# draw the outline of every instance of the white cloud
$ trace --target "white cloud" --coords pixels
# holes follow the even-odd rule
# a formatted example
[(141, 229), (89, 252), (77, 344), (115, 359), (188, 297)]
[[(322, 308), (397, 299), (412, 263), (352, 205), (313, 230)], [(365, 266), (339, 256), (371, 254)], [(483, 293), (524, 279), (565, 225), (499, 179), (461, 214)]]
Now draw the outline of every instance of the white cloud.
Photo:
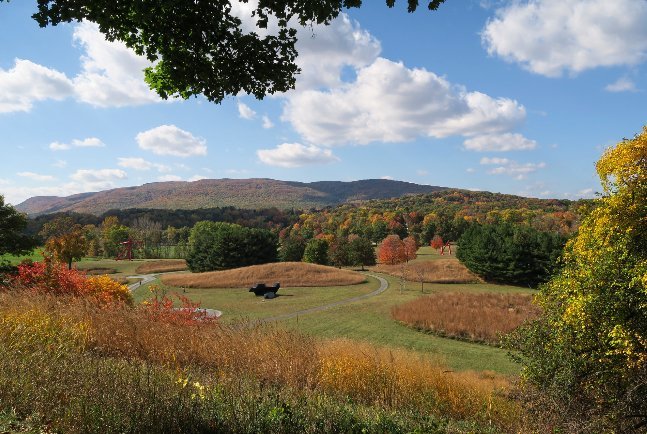
[(189, 182), (193, 182), (205, 179), (210, 179), (206, 176), (197, 174), (188, 179)]
[(53, 164), (52, 162), (52, 166), (59, 168), (63, 168), (67, 166), (67, 161), (59, 159), (57, 159)]
[(157, 177), (158, 181), (164, 182), (173, 181), (182, 181), (182, 179), (180, 176), (174, 175), (162, 175), (162, 176)]
[(611, 83), (605, 87), (605, 90), (611, 92), (636, 92), (637, 90), (635, 83), (627, 77), (622, 77), (615, 81), (616, 82)]
[(193, 136), (190, 132), (180, 129), (174, 125), (163, 125), (137, 134), (136, 139), (141, 149), (147, 150), (159, 155), (169, 155), (182, 157), (186, 157), (198, 155), (207, 155), (207, 150), (206, 141), (201, 138)]
[(127, 173), (119, 169), (90, 169), (92, 170), (84, 169), (79, 169), (69, 177), (75, 181), (86, 183), (101, 183), (110, 182), (116, 180), (127, 179)]
[(475, 173), (476, 171), (476, 169), (472, 168), (467, 168), (466, 171), (468, 173)]
[(391, 180), (395, 179), (391, 176), (387, 175), (383, 176), (381, 176), (380, 179), (387, 180)]
[(120, 107), (145, 104), (164, 101), (145, 84), (143, 70), (152, 64), (144, 57), (137, 55), (123, 43), (107, 41), (95, 23), (83, 22), (75, 26), (73, 38), (84, 49), (85, 53), (81, 58), (82, 70), (74, 79), (74, 83), (77, 99), (88, 104), (101, 107)]
[(341, 74), (344, 67), (350, 67), (357, 69), (370, 65), (376, 60), (381, 51), (380, 42), (371, 35), (368, 31), (361, 29), (359, 23), (351, 19), (345, 14), (342, 14), (328, 26), (318, 25), (298, 29), (298, 37), (297, 48), (299, 55), (296, 61), (302, 71), (297, 78), (296, 91), (300, 91), (325, 87), (335, 87), (342, 84)]
[(89, 147), (105, 147), (105, 143), (103, 143), (99, 138), (93, 137), (82, 139), (83, 140), (76, 139), (72, 140), (71, 144), (59, 142), (53, 142), (49, 144), (49, 148), (54, 151), (68, 150), (74, 147), (88, 148)]
[(17, 175), (23, 177), (31, 179), (37, 181), (52, 181), (56, 180), (56, 178), (50, 175), (44, 175), (32, 172), (18, 172)]
[(73, 83), (62, 73), (34, 63), (28, 60), (16, 59), (14, 68), (7, 70), (0, 69), (0, 113), (6, 113), (19, 111), (28, 112), (33, 106), (34, 102), (48, 100), (61, 100), (73, 95)]
[(150, 162), (142, 158), (128, 157), (120, 157), (118, 164), (121, 167), (128, 168), (136, 170), (145, 171), (152, 169), (156, 169), (160, 172), (167, 172), (172, 171), (170, 167), (162, 164)]
[(429, 171), (428, 170), (420, 169), (416, 172), (418, 176), (425, 176), (429, 175)]
[(257, 151), (257, 155), (262, 162), (268, 165), (289, 168), (294, 168), (307, 165), (328, 163), (340, 160), (333, 155), (331, 150), (319, 148), (313, 145), (307, 146), (297, 143), (284, 143), (273, 149), (262, 149)]
[(91, 137), (82, 140), (74, 139), (72, 143), (75, 147), (105, 147), (105, 144), (99, 139), (95, 137)]
[(500, 165), (488, 171), (489, 174), (498, 175), (502, 174), (511, 176), (518, 180), (522, 180), (526, 178), (528, 174), (535, 172), (547, 166), (543, 162), (537, 163), (517, 163), (516, 161), (505, 159), (499, 159), (493, 158), (491, 159), (482, 159), (480, 164), (489, 164)]
[(647, 2), (643, 0), (525, 0), (512, 2), (497, 10), (496, 17), (489, 21), (482, 32), (482, 40), (489, 54), (499, 56), (508, 61), (519, 63), (527, 70), (550, 77), (557, 77), (566, 72), (574, 74), (597, 67), (641, 64), (647, 56)]
[(253, 110), (248, 106), (242, 102), (238, 100), (237, 105), (238, 107), (239, 117), (245, 119), (249, 120), (253, 119), (256, 115), (256, 112)]
[(274, 127), (274, 125), (270, 118), (266, 115), (265, 114), (262, 118), (262, 127), (265, 129), (270, 129)]
[(483, 165), (505, 165), (510, 163), (510, 160), (506, 158), (498, 158), (494, 157), (494, 158), (483, 157), (482, 159), (481, 157), (480, 164)]
[(480, 135), (464, 140), (464, 147), (469, 150), (482, 152), (489, 151), (507, 151), (530, 150), (535, 149), (537, 145), (536, 141), (528, 139), (520, 134), (514, 133), (506, 133), (502, 134)]
[(419, 136), (442, 137), (453, 135), (491, 134), (509, 130), (525, 118), (525, 109), (515, 101), (503, 98), (496, 99), (478, 92), (467, 92), (461, 87), (453, 86), (446, 80), (424, 69), (408, 69), (403, 64), (380, 58), (372, 64), (358, 71), (356, 81), (326, 92), (312, 90), (290, 94), (282, 119), (289, 121), (297, 131), (308, 141), (318, 145), (352, 144), (367, 144), (371, 142), (399, 142), (412, 140)]

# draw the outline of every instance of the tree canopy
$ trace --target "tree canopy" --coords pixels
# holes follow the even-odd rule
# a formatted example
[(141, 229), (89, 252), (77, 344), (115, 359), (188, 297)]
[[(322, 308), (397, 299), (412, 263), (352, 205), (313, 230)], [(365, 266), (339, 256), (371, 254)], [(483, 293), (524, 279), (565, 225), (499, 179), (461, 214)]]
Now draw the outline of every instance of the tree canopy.
[(26, 253), (32, 250), (36, 245), (34, 239), (25, 234), (24, 230), (27, 226), (27, 216), (16, 211), (14, 207), (4, 202), (4, 197), (0, 194), (0, 256), (8, 253), (16, 255)]
[[(209, 101), (220, 102), (228, 95), (235, 95), (241, 92), (251, 94), (260, 99), (269, 94), (286, 91), (294, 87), (299, 69), (295, 62), (296, 57), (297, 27), (312, 24), (328, 24), (344, 9), (361, 7), (362, 0), (274, 0), (239, 0), (243, 3), (254, 3), (253, 17), (256, 21), (257, 31), (247, 32), (232, 6), (233, 0), (201, 0), (189, 1), (167, 0), (128, 0), (124, 1), (104, 0), (83, 1), (75, 0), (37, 0), (38, 10), (32, 17), (43, 27), (68, 22), (86, 20), (97, 23), (101, 32), (111, 41), (121, 41), (140, 55), (144, 55), (155, 65), (145, 70), (146, 82), (163, 98), (179, 96), (183, 98), (203, 94)], [(408, 12), (414, 12), (419, 4), (419, 0), (407, 0)], [(430, 10), (436, 10), (445, 0), (431, 0), (427, 5)], [(396, 0), (386, 0), (387, 7), (393, 7)]]
[(528, 386), (548, 398), (538, 402), (534, 393), (530, 399), (539, 406), (553, 405), (554, 415), (579, 416), (590, 432), (644, 432), (647, 426), (647, 301), (647, 126), (641, 134), (630, 140), (625, 140), (605, 152), (596, 166), (605, 194), (596, 201), (597, 205), (583, 221), (577, 235), (568, 242), (563, 257), (563, 269), (539, 292), (538, 301), (544, 312), (542, 316), (519, 333), (514, 346), (521, 352), (520, 360), (524, 365), (523, 376)]

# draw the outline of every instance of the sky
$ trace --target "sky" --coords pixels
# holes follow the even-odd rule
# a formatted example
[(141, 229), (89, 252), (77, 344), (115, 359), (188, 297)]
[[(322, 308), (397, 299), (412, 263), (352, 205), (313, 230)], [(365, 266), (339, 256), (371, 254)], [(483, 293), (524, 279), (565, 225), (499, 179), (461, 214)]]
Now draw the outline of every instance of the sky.
[[(328, 26), (300, 28), (298, 63), (302, 70), (294, 90), (260, 100), (245, 94), (229, 97), (219, 105), (202, 98), (163, 101), (145, 85), (142, 70), (149, 64), (119, 43), (107, 42), (92, 22), (72, 23), (41, 29), (31, 18), (36, 1), (0, 2), (0, 193), (13, 205), (38, 194), (59, 196), (162, 181), (193, 181), (205, 178), (264, 178), (308, 182), (328, 180), (393, 179), (416, 183), (548, 198), (593, 197), (601, 190), (594, 165), (605, 149), (640, 132), (647, 121), (647, 0), (447, 0), (437, 12), (427, 11), (425, 1), (416, 13), (408, 14), (403, 0), (390, 10), (382, 0), (369, 0), (359, 9), (348, 10)], [(252, 29), (251, 4), (233, 4), (246, 29)]]

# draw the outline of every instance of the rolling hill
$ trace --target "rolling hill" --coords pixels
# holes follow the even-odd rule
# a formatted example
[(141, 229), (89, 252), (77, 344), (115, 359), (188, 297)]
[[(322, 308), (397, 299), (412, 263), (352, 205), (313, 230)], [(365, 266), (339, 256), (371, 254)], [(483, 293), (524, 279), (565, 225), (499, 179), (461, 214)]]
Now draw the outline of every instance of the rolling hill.
[(376, 179), (347, 182), (337, 181), (323, 181), (310, 183), (292, 182), (268, 179), (206, 179), (192, 182), (179, 181), (150, 183), (139, 186), (120, 188), (91, 193), (83, 193), (65, 197), (47, 196), (32, 197), (17, 205), (16, 209), (31, 216), (69, 211), (99, 215), (111, 209), (145, 208), (164, 209), (192, 209), (231, 206), (250, 209), (274, 207), (281, 209), (297, 208), (302, 209), (321, 208), (361, 200), (397, 198), (406, 195), (428, 193), (447, 189), (443, 187), (422, 185), (400, 181)]

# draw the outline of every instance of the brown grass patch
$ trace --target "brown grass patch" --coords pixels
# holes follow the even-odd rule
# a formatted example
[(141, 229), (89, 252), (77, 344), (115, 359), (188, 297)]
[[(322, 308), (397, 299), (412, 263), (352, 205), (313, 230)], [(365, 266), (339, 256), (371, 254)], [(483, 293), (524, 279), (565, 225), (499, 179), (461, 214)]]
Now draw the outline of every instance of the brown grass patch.
[(180, 259), (178, 260), (165, 260), (146, 262), (140, 265), (135, 269), (136, 273), (145, 274), (160, 273), (187, 270), (187, 265), (185, 259)]
[(199, 273), (166, 275), (162, 277), (162, 282), (167, 285), (178, 287), (209, 288), (234, 288), (251, 286), (257, 283), (272, 284), (279, 281), (282, 287), (318, 287), (351, 285), (363, 283), (367, 280), (364, 275), (351, 271), (320, 265), (298, 262), (281, 262), (275, 263), (258, 265), (229, 270)]
[(117, 270), (112, 268), (99, 267), (81, 268), (79, 266), (78, 270), (84, 272), (89, 275), (102, 275), (113, 274), (117, 273)]
[(384, 273), (397, 277), (403, 277), (403, 270), (405, 279), (412, 281), (419, 281), (422, 279), (426, 283), (471, 283), (480, 282), (479, 278), (468, 270), (464, 265), (457, 260), (453, 259), (439, 259), (431, 261), (419, 261), (402, 264), (393, 265), (387, 264), (379, 264), (373, 271)]
[(393, 318), (417, 329), (433, 332), (444, 336), (491, 344), (499, 344), (501, 334), (507, 334), (527, 320), (534, 318), (540, 313), (539, 308), (532, 304), (532, 299), (531, 295), (511, 294), (494, 294), (441, 293), (426, 297), (422, 297), (405, 304), (392, 308), (392, 314)]

